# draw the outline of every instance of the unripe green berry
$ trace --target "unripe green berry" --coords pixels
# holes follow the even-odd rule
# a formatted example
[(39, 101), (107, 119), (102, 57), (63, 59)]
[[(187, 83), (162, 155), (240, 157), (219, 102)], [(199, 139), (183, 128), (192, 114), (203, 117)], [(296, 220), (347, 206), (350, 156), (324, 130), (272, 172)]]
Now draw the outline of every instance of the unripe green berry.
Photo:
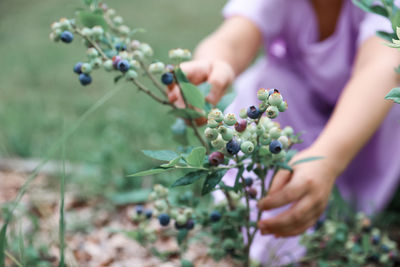
[(186, 224), (187, 220), (187, 216), (184, 214), (179, 214), (178, 216), (177, 214), (176, 221), (177, 223), (181, 225), (182, 225)]
[(126, 51), (122, 51), (118, 53), (118, 56), (122, 59), (129, 60), (130, 56), (130, 54)]
[(176, 219), (180, 213), (179, 212), (178, 210), (174, 209), (172, 209), (170, 213), (170, 216), (174, 219)]
[(226, 250), (230, 250), (234, 249), (235, 245), (235, 244), (234, 240), (233, 240), (229, 238), (227, 240), (226, 238), (223, 242), (222, 247)]
[(288, 126), (287, 126), (283, 129), (282, 133), (287, 136), (289, 137), (293, 135), (294, 135), (294, 131), (292, 127)]
[(104, 31), (102, 27), (100, 26), (94, 26), (92, 29), (92, 35), (98, 37), (102, 36), (104, 33)]
[(169, 58), (173, 60), (182, 60), (184, 56), (184, 52), (185, 53), (183, 49), (177, 48), (179, 49), (173, 49), (169, 51)]
[(98, 52), (95, 48), (89, 48), (86, 52), (87, 56), (91, 59), (93, 59), (97, 57), (98, 57), (99, 53)]
[(261, 101), (267, 100), (269, 95), (267, 90), (266, 90), (263, 88), (262, 88), (258, 90), (257, 93), (257, 98)]
[(110, 17), (115, 16), (116, 12), (115, 10), (110, 8), (111, 9), (107, 9), (106, 14), (106, 15)]
[(182, 56), (182, 60), (190, 60), (192, 57), (192, 55), (190, 51), (191, 50), (185, 49), (184, 48)]
[(61, 24), (58, 22), (53, 22), (51, 25), (51, 26), (52, 31), (60, 30), (61, 28)]
[(278, 106), (278, 110), (281, 112), (283, 112), (287, 110), (288, 106), (286, 101), (282, 101), (282, 103)]
[(218, 123), (223, 121), (224, 117), (222, 113), (219, 109), (215, 108), (211, 110), (208, 115), (208, 119), (214, 119), (217, 123), (218, 121)]
[(277, 139), (277, 140), (281, 142), (284, 149), (287, 149), (289, 146), (289, 140), (287, 136), (283, 135), (281, 136)]
[(260, 138), (260, 143), (263, 145), (269, 145), (271, 141), (271, 139), (269, 135), (270, 134), (264, 133)]
[(126, 77), (128, 80), (132, 80), (137, 78), (138, 76), (137, 72), (134, 70), (128, 70), (126, 73)]
[(247, 129), (250, 133), (254, 134), (255, 132), (256, 134), (257, 126), (253, 124), (249, 124), (251, 125), (248, 125)]
[(259, 123), (256, 127), (256, 134), (259, 136), (263, 135), (265, 131), (265, 128), (260, 124)]
[(219, 123), (215, 121), (215, 120), (211, 118), (212, 119), (208, 119), (207, 122), (207, 126), (211, 128), (217, 128), (219, 125)]
[(164, 63), (161, 62), (158, 62), (150, 64), (148, 69), (150, 73), (155, 74), (160, 74), (164, 72), (165, 67)]
[(56, 32), (51, 32), (49, 36), (49, 37), (51, 41), (58, 42), (60, 40), (60, 36), (55, 33)]
[(205, 137), (209, 140), (212, 141), (218, 138), (218, 130), (215, 128), (213, 128), (207, 127), (204, 132)]
[(94, 69), (98, 69), (102, 64), (102, 60), (100, 58), (96, 58), (92, 60), (91, 63), (91, 64)]
[(161, 212), (165, 211), (168, 207), (167, 203), (163, 200), (158, 200), (156, 201), (155, 201), (154, 205), (155, 209)]
[(123, 22), (123, 18), (121, 16), (117, 16), (113, 18), (113, 23), (117, 26), (121, 25)]
[(281, 130), (277, 127), (275, 126), (271, 128), (269, 132), (269, 136), (273, 139), (278, 139), (281, 135)]
[(252, 142), (248, 141), (244, 141), (241, 145), (241, 151), (246, 154), (251, 154), (254, 150), (254, 144)]
[(221, 148), (225, 147), (226, 142), (223, 140), (221, 135), (218, 135), (217, 139), (216, 139), (212, 141), (211, 140), (211, 144), (214, 148), (219, 149), (223, 149)]
[(139, 61), (132, 59), (134, 60), (130, 60), (129, 62), (132, 69), (136, 71), (140, 70), (141, 66), (139, 62)]
[(81, 30), (82, 35), (86, 37), (90, 37), (94, 34), (93, 33), (92, 29), (85, 27)]
[(60, 28), (62, 31), (71, 30), (71, 23), (68, 19), (64, 18), (61, 18), (59, 22), (60, 24)]
[(139, 60), (143, 60), (144, 59), (144, 55), (143, 52), (142, 52), (138, 50), (137, 50), (133, 52), (132, 55), (133, 59)]
[(152, 49), (150, 45), (146, 43), (142, 43), (139, 48), (139, 49), (143, 54), (146, 57), (150, 57), (154, 55), (152, 54), (154, 54)]
[(83, 73), (88, 74), (92, 71), (92, 67), (91, 64), (87, 63), (83, 63), (81, 67), (82, 74)]
[(269, 96), (268, 101), (269, 104), (277, 107), (282, 103), (283, 99), (280, 93), (278, 92), (277, 92), (273, 93), (273, 94)]
[(114, 69), (112, 60), (106, 60), (103, 64), (104, 69), (107, 71), (112, 71)]
[(222, 137), (225, 141), (230, 141), (233, 137), (234, 133), (232, 129), (230, 128), (228, 128), (224, 126), (220, 126), (218, 129), (218, 130)]
[(130, 42), (129, 46), (131, 50), (135, 50), (139, 49), (140, 46), (140, 42), (138, 40), (134, 40)]
[(192, 217), (193, 213), (194, 212), (192, 208), (188, 208), (184, 209), (184, 212), (183, 212), (188, 218)]
[(240, 118), (245, 119), (247, 118), (247, 110), (245, 109), (241, 109), (239, 112), (239, 114)]
[(118, 27), (118, 30), (121, 35), (126, 36), (130, 33), (130, 29), (129, 27), (125, 25), (122, 25)]
[(149, 195), (149, 200), (152, 201), (156, 200), (157, 198), (158, 197), (156, 192), (151, 192)]
[(272, 105), (267, 108), (266, 113), (267, 117), (272, 119), (276, 118), (279, 114), (279, 111), (277, 107)]
[(285, 158), (286, 154), (287, 153), (283, 150), (282, 150), (277, 154), (272, 154), (272, 157), (274, 160), (281, 161)]
[(233, 113), (229, 113), (225, 115), (224, 119), (224, 123), (229, 126), (233, 126), (237, 121), (235, 115)]

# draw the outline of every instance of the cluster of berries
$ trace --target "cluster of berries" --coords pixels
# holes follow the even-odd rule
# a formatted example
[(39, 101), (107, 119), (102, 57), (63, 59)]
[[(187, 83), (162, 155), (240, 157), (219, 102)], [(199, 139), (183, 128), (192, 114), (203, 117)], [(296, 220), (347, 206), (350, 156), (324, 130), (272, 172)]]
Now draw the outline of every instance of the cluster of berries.
[(50, 36), (49, 36), (51, 40), (56, 42), (61, 41), (65, 43), (70, 43), (73, 41), (74, 37), (73, 32), (72, 34), (73, 29), (73, 25), (75, 25), (75, 21), (73, 20), (69, 20), (66, 18), (61, 18), (60, 20), (51, 24), (51, 30)]
[(224, 115), (220, 110), (216, 109), (211, 110), (208, 115), (207, 127), (204, 132), (205, 136), (218, 151), (212, 153), (209, 157), (209, 162), (211, 166), (216, 166), (224, 162), (224, 155), (232, 156), (237, 154), (241, 151), (245, 154), (252, 154), (258, 146), (257, 152), (263, 157), (268, 156), (274, 160), (280, 160), (284, 159), (286, 154), (285, 150), (295, 141), (293, 129), (290, 127), (286, 127), (282, 130), (279, 124), (270, 120), (277, 117), (279, 112), (283, 112), (287, 109), (287, 105), (278, 90), (274, 89), (266, 90), (261, 88), (256, 95), (261, 102), (258, 108), (254, 105), (240, 111), (239, 115), (241, 119), (237, 120), (234, 114), (230, 113)]

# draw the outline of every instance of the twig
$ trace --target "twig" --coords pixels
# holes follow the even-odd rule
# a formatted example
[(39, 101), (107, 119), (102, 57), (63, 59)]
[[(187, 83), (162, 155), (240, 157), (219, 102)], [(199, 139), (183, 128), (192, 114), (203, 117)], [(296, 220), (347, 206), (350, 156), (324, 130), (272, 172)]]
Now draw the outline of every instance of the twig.
[(145, 65), (143, 61), (140, 60), (139, 62), (142, 68), (145, 72), (146, 74), (150, 79), (154, 85), (163, 95), (167, 96), (167, 94), (164, 88), (154, 77), (148, 70), (147, 66)]
[(82, 34), (82, 32), (75, 26), (73, 26), (74, 30), (74, 32), (89, 42), (99, 53), (102, 56), (103, 60), (108, 60), (108, 58), (104, 53), (97, 43), (95, 42), (90, 38)]
[(172, 103), (166, 100), (164, 100), (160, 98), (154, 94), (149, 90), (142, 84), (139, 81), (135, 79), (132, 80), (132, 81), (136, 86), (139, 90), (145, 93), (151, 97), (156, 101), (164, 105), (166, 105), (170, 106), (174, 109), (176, 108)]
[(23, 267), (23, 266), (15, 257), (14, 258), (12, 254), (7, 251), (4, 251), (5, 255), (11, 259), (18, 267)]

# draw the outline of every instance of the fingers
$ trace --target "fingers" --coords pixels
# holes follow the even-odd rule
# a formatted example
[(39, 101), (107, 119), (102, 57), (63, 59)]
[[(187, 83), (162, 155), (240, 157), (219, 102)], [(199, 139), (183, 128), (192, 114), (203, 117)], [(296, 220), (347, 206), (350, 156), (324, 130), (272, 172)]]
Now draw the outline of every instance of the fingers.
[(263, 210), (267, 210), (277, 208), (288, 204), (294, 202), (298, 200), (307, 193), (307, 188), (305, 183), (303, 183), (301, 179), (293, 179), (288, 183), (280, 190), (270, 194), (266, 197), (262, 199), (258, 202), (258, 208)]
[(234, 79), (234, 74), (233, 70), (230, 65), (224, 62), (215, 62), (211, 66), (210, 74), (207, 81), (212, 85), (211, 91), (210, 92), (206, 99), (210, 104), (216, 105), (225, 93), (226, 89)]
[(312, 226), (313, 222), (317, 219), (320, 212), (319, 208), (314, 207), (314, 203), (311, 198), (305, 197), (295, 204), (290, 208), (275, 217), (265, 220), (259, 221), (258, 225), (260, 229), (262, 234), (274, 234), (279, 237), (288, 236), (299, 234), (305, 231), (310, 226)]
[(186, 75), (190, 82), (196, 85), (200, 84), (207, 81), (211, 69), (211, 65), (210, 61), (200, 60), (196, 60), (198, 61), (193, 61), (185, 62), (181, 64), (181, 67), (183, 71)]
[(289, 181), (291, 177), (291, 172), (287, 170), (280, 170), (276, 175), (269, 190), (270, 195), (271, 194), (282, 189)]

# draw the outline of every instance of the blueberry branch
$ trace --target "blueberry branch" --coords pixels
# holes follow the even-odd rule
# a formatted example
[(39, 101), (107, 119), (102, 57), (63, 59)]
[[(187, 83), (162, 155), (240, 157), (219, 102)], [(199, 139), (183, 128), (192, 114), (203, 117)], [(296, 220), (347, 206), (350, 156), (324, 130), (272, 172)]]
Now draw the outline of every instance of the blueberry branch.
[(150, 79), (154, 85), (163, 95), (167, 96), (167, 94), (163, 86), (158, 82), (157, 81), (154, 77), (148, 70), (147, 66), (145, 65), (143, 61), (140, 60), (139, 62), (142, 68), (145, 72), (146, 74)]
[(74, 32), (89, 42), (99, 53), (102, 56), (103, 60), (107, 60), (108, 58), (104, 53), (97, 43), (95, 42), (90, 38), (82, 34), (82, 32), (75, 26), (73, 26)]
[(166, 100), (164, 100), (160, 98), (154, 94), (149, 90), (142, 84), (137, 80), (136, 79), (132, 79), (132, 81), (136, 86), (139, 90), (145, 93), (161, 104), (170, 106), (174, 109), (176, 108), (172, 103)]

